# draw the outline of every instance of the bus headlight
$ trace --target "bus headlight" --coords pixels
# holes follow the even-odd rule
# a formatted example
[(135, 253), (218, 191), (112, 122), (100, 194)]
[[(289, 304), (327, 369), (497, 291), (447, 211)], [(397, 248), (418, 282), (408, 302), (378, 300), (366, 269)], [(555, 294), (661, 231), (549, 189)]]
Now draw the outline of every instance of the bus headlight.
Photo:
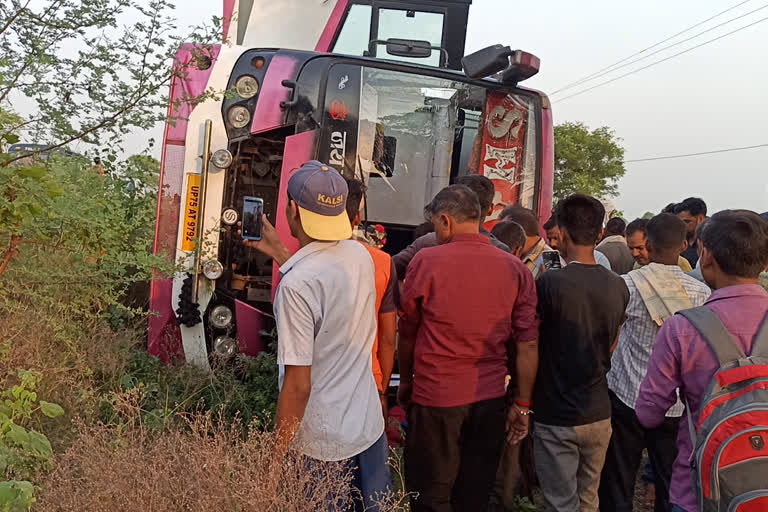
[(239, 96), (245, 99), (249, 99), (255, 96), (259, 91), (259, 83), (254, 77), (247, 75), (241, 77), (236, 81), (235, 86), (236, 91)]
[(236, 105), (229, 109), (227, 116), (229, 122), (233, 127), (238, 129), (247, 126), (251, 118), (250, 113), (246, 107), (240, 105)]
[(234, 338), (227, 336), (220, 336), (214, 339), (213, 346), (213, 351), (216, 355), (224, 357), (230, 357), (234, 355), (237, 351), (237, 342)]
[(213, 153), (211, 159), (211, 163), (216, 167), (220, 169), (226, 169), (232, 164), (233, 160), (233, 156), (228, 150), (224, 149), (219, 149)]
[(209, 315), (209, 321), (214, 328), (221, 329), (225, 329), (232, 323), (233, 317), (233, 313), (231, 309), (224, 305), (215, 306)]
[(204, 263), (202, 267), (203, 274), (210, 280), (215, 280), (222, 276), (224, 270), (223, 266), (219, 261), (215, 260), (209, 260)]

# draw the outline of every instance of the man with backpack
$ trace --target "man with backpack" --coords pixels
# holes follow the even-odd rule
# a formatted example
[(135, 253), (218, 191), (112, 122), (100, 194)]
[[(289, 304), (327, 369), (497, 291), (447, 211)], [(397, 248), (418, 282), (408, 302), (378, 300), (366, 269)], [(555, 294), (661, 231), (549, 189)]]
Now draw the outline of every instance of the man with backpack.
[(768, 265), (768, 223), (753, 212), (744, 210), (726, 210), (713, 216), (702, 231), (698, 249), (703, 276), (714, 292), (704, 306), (683, 311), (665, 322), (658, 335), (649, 362), (648, 374), (642, 384), (636, 404), (637, 417), (645, 428), (655, 428), (663, 423), (667, 411), (677, 400), (678, 388), (686, 409), (677, 440), (678, 455), (674, 466), (669, 496), (673, 512), (768, 510), (768, 410), (765, 406), (768, 401), (768, 294), (758, 283), (759, 275)]

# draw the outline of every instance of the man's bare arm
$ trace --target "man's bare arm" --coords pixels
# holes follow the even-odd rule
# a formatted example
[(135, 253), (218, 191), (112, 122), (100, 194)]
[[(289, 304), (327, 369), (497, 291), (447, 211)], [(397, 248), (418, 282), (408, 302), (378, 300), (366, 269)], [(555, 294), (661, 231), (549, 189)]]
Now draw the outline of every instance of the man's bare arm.
[(538, 368), (538, 340), (519, 343), (516, 344), (517, 352), (516, 360), (517, 380), (517, 395), (516, 399), (522, 402), (528, 403), (532, 401), (533, 390)]
[(379, 342), (377, 355), (382, 374), (382, 381), (384, 391), (388, 388), (391, 376), (393, 370), (396, 347), (397, 313), (393, 311), (389, 313), (380, 313), (378, 317), (378, 338)]
[(311, 366), (285, 366), (285, 373), (283, 385), (278, 398), (276, 428), (280, 448), (283, 452), (287, 450), (293, 440), (297, 429), (303, 419), (311, 391)]

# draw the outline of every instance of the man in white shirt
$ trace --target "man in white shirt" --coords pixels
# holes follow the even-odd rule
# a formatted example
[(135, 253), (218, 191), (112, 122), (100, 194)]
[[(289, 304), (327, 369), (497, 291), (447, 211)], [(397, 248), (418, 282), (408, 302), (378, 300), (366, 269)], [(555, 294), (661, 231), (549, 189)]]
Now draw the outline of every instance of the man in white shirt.
[(621, 512), (632, 511), (635, 482), (643, 451), (647, 448), (653, 469), (656, 489), (655, 511), (667, 511), (672, 467), (677, 454), (676, 445), (679, 419), (684, 409), (680, 401), (668, 410), (665, 423), (654, 429), (644, 429), (634, 413), (640, 386), (648, 370), (648, 363), (658, 331), (663, 322), (679, 310), (702, 305), (712, 292), (706, 285), (685, 274), (678, 265), (678, 258), (686, 238), (685, 223), (675, 215), (663, 213), (648, 221), (646, 242), (650, 264), (622, 276), (631, 292), (625, 319), (611, 362), (611, 369), (607, 375), (612, 407), (612, 424), (613, 432), (602, 473), (599, 495), (601, 511)]
[[(309, 458), (322, 461), (344, 461), (353, 473), (353, 482), (360, 490), (364, 501), (356, 506), (376, 511), (375, 498), (389, 489), (388, 449), (381, 406), (372, 371), (372, 351), (376, 330), (374, 264), (366, 249), (358, 242), (351, 240), (351, 227), (346, 211), (348, 189), (345, 180), (335, 169), (312, 160), (295, 172), (289, 181), (286, 214), (292, 235), (299, 240), (300, 249), (280, 266), (281, 280), (274, 303), (278, 335), (278, 362), (281, 366), (280, 389), (277, 411), (276, 428), (283, 447), (295, 441), (296, 448)], [(278, 241), (264, 240), (250, 245), (272, 255), (284, 249), (276, 248)]]

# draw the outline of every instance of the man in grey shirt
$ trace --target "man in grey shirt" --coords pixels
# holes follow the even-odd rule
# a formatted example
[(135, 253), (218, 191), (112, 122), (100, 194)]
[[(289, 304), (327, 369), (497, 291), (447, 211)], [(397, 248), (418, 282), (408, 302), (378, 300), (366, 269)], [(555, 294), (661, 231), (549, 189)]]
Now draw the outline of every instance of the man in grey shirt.
[[(475, 174), (469, 174), (458, 178), (454, 183), (460, 185), (465, 185), (477, 194), (481, 207), (481, 211), (487, 214), (480, 219), (480, 234), (488, 237), (492, 245), (509, 253), (509, 247), (494, 236), (483, 227), (486, 216), (490, 214), (493, 206), (493, 199), (495, 192), (493, 184), (489, 179), (484, 176)], [(410, 262), (421, 249), (428, 247), (433, 247), (438, 245), (436, 237), (434, 233), (429, 233), (417, 239), (410, 245), (393, 257), (399, 280), (404, 280), (407, 268)]]

